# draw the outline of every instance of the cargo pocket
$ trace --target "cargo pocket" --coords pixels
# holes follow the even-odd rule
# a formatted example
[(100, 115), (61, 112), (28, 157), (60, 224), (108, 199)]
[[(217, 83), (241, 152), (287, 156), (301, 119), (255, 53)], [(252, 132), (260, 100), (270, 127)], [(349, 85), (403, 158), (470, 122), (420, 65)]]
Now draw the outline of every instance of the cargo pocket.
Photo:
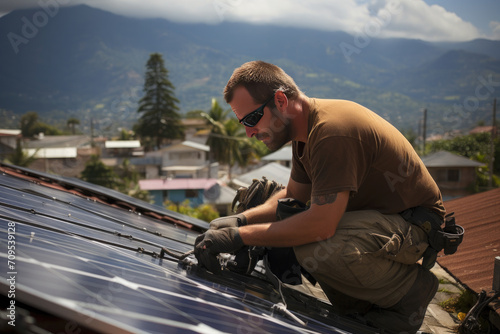
[(410, 226), (406, 235), (398, 234), (394, 233), (391, 237), (373, 233), (369, 234), (382, 246), (379, 250), (372, 254), (376, 257), (381, 257), (404, 264), (414, 264), (421, 258), (425, 250), (428, 246), (428, 242), (422, 242), (420, 237), (418, 235), (419, 232), (415, 230), (413, 226)]

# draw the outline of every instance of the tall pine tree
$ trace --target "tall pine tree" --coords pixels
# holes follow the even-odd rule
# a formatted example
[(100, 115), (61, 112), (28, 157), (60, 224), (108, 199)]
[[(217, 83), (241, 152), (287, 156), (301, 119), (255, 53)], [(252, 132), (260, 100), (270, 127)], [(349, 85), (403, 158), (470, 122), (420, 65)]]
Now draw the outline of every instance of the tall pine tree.
[(179, 109), (177, 105), (179, 101), (174, 94), (175, 88), (168, 78), (168, 71), (164, 65), (164, 61), (161, 54), (157, 53), (151, 54), (146, 66), (145, 82), (144, 89), (145, 95), (139, 102), (138, 112), (143, 114), (134, 127), (136, 134), (140, 136), (146, 147), (151, 148), (151, 146), (161, 147), (165, 141), (184, 138), (184, 132), (178, 111)]

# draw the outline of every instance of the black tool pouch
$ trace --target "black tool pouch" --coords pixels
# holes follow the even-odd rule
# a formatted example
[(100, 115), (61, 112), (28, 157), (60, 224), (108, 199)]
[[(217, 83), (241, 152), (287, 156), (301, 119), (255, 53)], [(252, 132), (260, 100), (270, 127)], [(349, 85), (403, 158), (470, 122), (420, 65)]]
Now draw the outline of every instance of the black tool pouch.
[(449, 255), (454, 254), (457, 250), (458, 246), (462, 243), (464, 234), (464, 228), (460, 226), (455, 224), (455, 217), (453, 217), (453, 213), (449, 213), (445, 218), (445, 225), (442, 231), (436, 231), (434, 238), (435, 239), (434, 244), (437, 244), (437, 248), (443, 249), (445, 255)]
[[(284, 247), (282, 248), (268, 248), (266, 254), (268, 262), (269, 268), (282, 282), (293, 285), (297, 285), (302, 283), (302, 275), (308, 279), (313, 285), (317, 281), (304, 269), (299, 265), (292, 247)], [(287, 198), (278, 200), (278, 204), (276, 212), (277, 220), (282, 220), (298, 213), (304, 212), (310, 207), (305, 204), (295, 199)]]
[[(463, 239), (464, 231), (463, 227), (455, 224), (455, 219), (453, 216), (454, 213), (447, 214), (444, 220), (438, 215), (430, 210), (423, 207), (416, 207), (404, 211), (400, 213), (403, 218), (409, 222), (419, 227), (427, 233), (428, 237), (429, 246), (423, 255), (423, 261), (422, 265), (428, 269), (432, 268), (437, 258), (437, 253), (443, 250), (445, 255), (454, 254), (461, 243)], [(443, 229), (441, 226), (445, 224)]]

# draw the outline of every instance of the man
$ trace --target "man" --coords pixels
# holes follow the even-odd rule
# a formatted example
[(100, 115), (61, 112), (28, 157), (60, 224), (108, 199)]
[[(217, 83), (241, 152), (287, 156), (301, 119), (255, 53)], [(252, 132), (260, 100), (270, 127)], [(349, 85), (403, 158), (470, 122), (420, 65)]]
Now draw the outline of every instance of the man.
[[(275, 247), (292, 247), (299, 262), (318, 282), (338, 312), (363, 318), (368, 324), (385, 329), (388, 333), (416, 332), (422, 323), (426, 308), (437, 290), (438, 281), (432, 273), (417, 263), (428, 247), (428, 231), (411, 223), (401, 213), (423, 212), (425, 219), (441, 225), (445, 214), (440, 191), (411, 145), (393, 126), (371, 111), (353, 102), (342, 100), (312, 99), (301, 92), (291, 77), (277, 66), (260, 61), (246, 63), (235, 70), (224, 90), (224, 97), (246, 130), (248, 137), (255, 137), (265, 143), (271, 150), (276, 150), (292, 140), (293, 156), (291, 176), (286, 187), (263, 204), (235, 216), (224, 217), (213, 221), (210, 230), (196, 239), (195, 253), (201, 265), (212, 268), (216, 254), (234, 252), (245, 245)], [(311, 203), (309, 209), (276, 222), (277, 201), (283, 197)]]

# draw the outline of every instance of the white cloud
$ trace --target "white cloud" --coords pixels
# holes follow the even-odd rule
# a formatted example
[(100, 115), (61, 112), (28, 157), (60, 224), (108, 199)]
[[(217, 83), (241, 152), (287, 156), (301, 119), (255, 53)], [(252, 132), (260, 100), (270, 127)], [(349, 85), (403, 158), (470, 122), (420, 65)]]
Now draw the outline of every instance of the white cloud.
[(382, 30), (381, 37), (396, 37), (413, 38), (431, 41), (465, 41), (481, 37), (479, 30), (472, 24), (463, 20), (455, 14), (438, 5), (428, 5), (422, 0), (400, 0), (396, 2), (399, 10), (399, 14), (392, 17), (386, 28)]
[(240, 21), (258, 24), (272, 24), (288, 26), (297, 26), (332, 31), (340, 30), (355, 34), (363, 33), (373, 37), (395, 37), (419, 39), (430, 41), (463, 41), (481, 37), (479, 30), (472, 24), (463, 20), (454, 13), (448, 11), (440, 6), (427, 4), (422, 0), (373, 0), (368, 2), (364, 1), (344, 0), (314, 0), (310, 1), (296, 0), (276, 0), (271, 2), (264, 0), (214, 0), (213, 3), (225, 3), (230, 4), (222, 8), (222, 19), (229, 21)]
[[(17, 7), (36, 6), (40, 2), (57, 2), (61, 4), (85, 3), (91, 6), (126, 16), (163, 18), (177, 22), (202, 23), (216, 24), (223, 21), (303, 27), (331, 31), (345, 31), (353, 34), (364, 33), (372, 37), (396, 37), (420, 39), (430, 41), (462, 41), (482, 37), (478, 29), (472, 24), (463, 20), (455, 14), (438, 5), (428, 5), (422, 0), (273, 0), (192, 0), (186, 1), (164, 0), (40, 0), (3, 0), (0, 4), (0, 12), (6, 12)], [(492, 31), (498, 36), (498, 25), (493, 24)]]
[(260, 0), (246, 1), (238, 0), (239, 5), (227, 9), (224, 15), (224, 19), (230, 21), (241, 21), (262, 24), (274, 24), (284, 26), (295, 26), (334, 31), (335, 30), (352, 30), (353, 27), (360, 26), (369, 15), (366, 5), (361, 5), (352, 0), (335, 1), (329, 0), (312, 0), (308, 1), (300, 0), (278, 0), (272, 1)]
[(500, 22), (496, 21), (491, 21), (489, 24), (489, 26), (492, 32), (492, 34), (491, 38), (495, 40), (500, 40)]

